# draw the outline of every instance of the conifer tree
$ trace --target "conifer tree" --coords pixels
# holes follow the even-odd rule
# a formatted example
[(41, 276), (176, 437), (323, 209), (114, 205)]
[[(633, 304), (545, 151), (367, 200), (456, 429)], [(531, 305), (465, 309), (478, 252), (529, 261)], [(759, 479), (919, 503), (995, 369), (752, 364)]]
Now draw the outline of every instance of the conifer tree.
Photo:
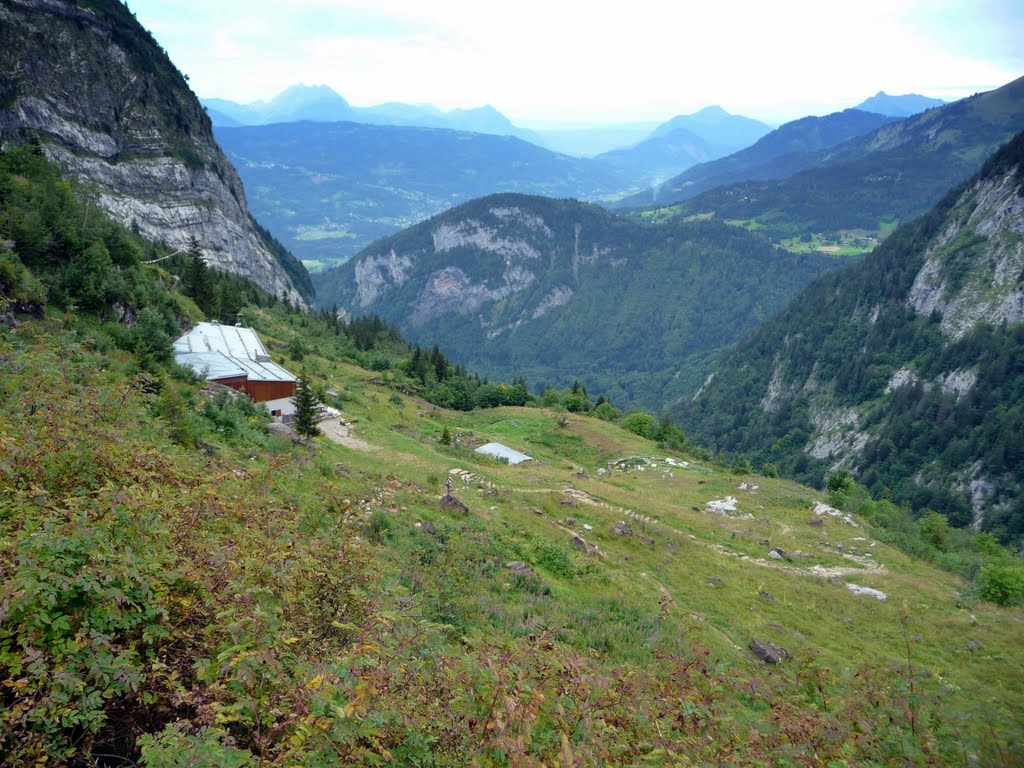
[(211, 315), (215, 306), (215, 296), (213, 282), (206, 264), (202, 256), (201, 248), (198, 240), (193, 234), (190, 238), (187, 254), (188, 258), (183, 278), (183, 287), (185, 292), (205, 314)]
[(317, 424), (318, 408), (319, 403), (314, 392), (308, 383), (307, 378), (304, 374), (299, 380), (298, 387), (292, 401), (295, 407), (294, 426), (297, 432), (309, 443), (310, 439), (320, 434), (320, 430)]

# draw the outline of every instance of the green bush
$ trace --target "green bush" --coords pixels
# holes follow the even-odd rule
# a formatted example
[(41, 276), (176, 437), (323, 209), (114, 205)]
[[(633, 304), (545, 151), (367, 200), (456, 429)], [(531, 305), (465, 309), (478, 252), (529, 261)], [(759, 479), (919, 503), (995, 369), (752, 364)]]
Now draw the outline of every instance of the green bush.
[(658, 439), (660, 431), (660, 425), (653, 415), (641, 411), (631, 413), (624, 418), (623, 422), (623, 426), (628, 430), (640, 436), (653, 440)]
[(569, 578), (576, 576), (578, 571), (572, 560), (569, 552), (564, 548), (554, 544), (542, 543), (535, 548), (536, 564), (554, 575)]
[(1018, 604), (1024, 601), (1024, 565), (1002, 565), (990, 564), (982, 568), (979, 575), (980, 595), (982, 599), (1002, 606), (1008, 606)]

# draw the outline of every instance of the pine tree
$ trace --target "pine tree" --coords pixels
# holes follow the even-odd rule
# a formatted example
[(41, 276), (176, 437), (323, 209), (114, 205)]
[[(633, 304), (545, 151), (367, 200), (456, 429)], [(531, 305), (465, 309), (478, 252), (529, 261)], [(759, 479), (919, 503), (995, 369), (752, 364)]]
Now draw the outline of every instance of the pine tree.
[(299, 381), (297, 390), (292, 400), (295, 407), (294, 426), (297, 432), (306, 439), (307, 445), (311, 438), (320, 434), (320, 430), (317, 425), (318, 407), (319, 403), (304, 374)]
[(184, 291), (207, 316), (211, 315), (215, 307), (215, 296), (213, 282), (206, 264), (202, 256), (200, 244), (194, 235), (190, 237), (187, 255), (188, 259), (183, 277), (183, 285)]

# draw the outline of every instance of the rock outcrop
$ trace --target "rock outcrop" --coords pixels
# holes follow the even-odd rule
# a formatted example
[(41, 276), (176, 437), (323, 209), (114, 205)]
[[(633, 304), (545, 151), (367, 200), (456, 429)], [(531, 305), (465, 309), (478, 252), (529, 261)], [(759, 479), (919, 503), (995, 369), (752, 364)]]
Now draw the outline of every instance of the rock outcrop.
[(248, 277), (270, 292), (301, 302), (297, 287), (279, 260), (271, 253), (249, 215), (241, 180), (213, 138), (210, 120), (184, 78), (157, 43), (119, 0), (97, 0), (85, 6), (64, 0), (6, 0), (0, 7), (0, 146), (33, 141), (112, 216), (148, 238), (181, 248), (195, 235), (209, 265)]

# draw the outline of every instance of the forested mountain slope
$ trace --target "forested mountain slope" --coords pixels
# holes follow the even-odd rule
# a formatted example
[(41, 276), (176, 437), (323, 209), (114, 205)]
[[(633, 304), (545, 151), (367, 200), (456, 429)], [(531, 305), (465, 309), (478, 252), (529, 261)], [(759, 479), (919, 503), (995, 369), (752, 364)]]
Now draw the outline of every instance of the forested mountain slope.
[(821, 117), (809, 116), (784, 124), (747, 147), (730, 155), (699, 164), (647, 192), (625, 198), (617, 203), (615, 207), (628, 207), (653, 204), (666, 205), (693, 197), (713, 188), (745, 180), (779, 179), (821, 163), (827, 149), (874, 130), (897, 119), (854, 109), (850, 109)]
[(307, 122), (217, 129), (217, 137), (239, 170), (252, 198), (254, 210), (302, 260), (328, 265), (349, 258), (375, 239), (393, 233), (468, 200), (501, 191), (596, 199), (630, 188), (629, 175), (601, 162), (558, 154), (513, 137), (462, 132), (433, 128), (369, 125), (347, 122), (325, 123)]
[(718, 223), (679, 222), (651, 227), (624, 219), (591, 204), (516, 195), (497, 195), (473, 201), (373, 245), (350, 262), (322, 276), (318, 288), (323, 306), (335, 304), (353, 315), (374, 312), (397, 324), (415, 341), (440, 343), (447, 354), (481, 372), (506, 378), (525, 376), (531, 385), (565, 385), (578, 377), (592, 392), (604, 394), (620, 405), (644, 405), (656, 410), (699, 379), (711, 355), (776, 310), (814, 277), (837, 262), (820, 254), (796, 255), (775, 249), (762, 237)]
[(195, 235), (209, 264), (249, 277), (269, 291), (296, 299), (312, 299), (312, 287), (303, 266), (264, 235), (250, 217), (241, 180), (214, 140), (210, 121), (185, 79), (156, 42), (119, 0), (5, 0), (0, 6), (0, 145), (34, 141), (72, 177), (90, 189), (99, 205), (125, 225), (156, 239), (184, 249)]
[(751, 221), (774, 237), (789, 237), (811, 232), (832, 232), (843, 229), (879, 230), (883, 222), (904, 221), (927, 212), (952, 187), (973, 175), (996, 149), (1024, 128), (1024, 77), (993, 91), (984, 93), (893, 123), (827, 150), (815, 166), (782, 180), (745, 182), (713, 189), (681, 204), (680, 215), (709, 214), (728, 220)]
[(972, 525), (1018, 541), (1024, 533), (1024, 449), (1019, 438), (1024, 412), (1024, 134), (1020, 134), (988, 161), (977, 176), (952, 192), (926, 216), (902, 227), (858, 265), (823, 276), (728, 354), (694, 397), (681, 401), (673, 411), (696, 440), (720, 450), (742, 452), (775, 464), (798, 477), (818, 483), (831, 468), (847, 468), (874, 492), (948, 515), (956, 525)]

